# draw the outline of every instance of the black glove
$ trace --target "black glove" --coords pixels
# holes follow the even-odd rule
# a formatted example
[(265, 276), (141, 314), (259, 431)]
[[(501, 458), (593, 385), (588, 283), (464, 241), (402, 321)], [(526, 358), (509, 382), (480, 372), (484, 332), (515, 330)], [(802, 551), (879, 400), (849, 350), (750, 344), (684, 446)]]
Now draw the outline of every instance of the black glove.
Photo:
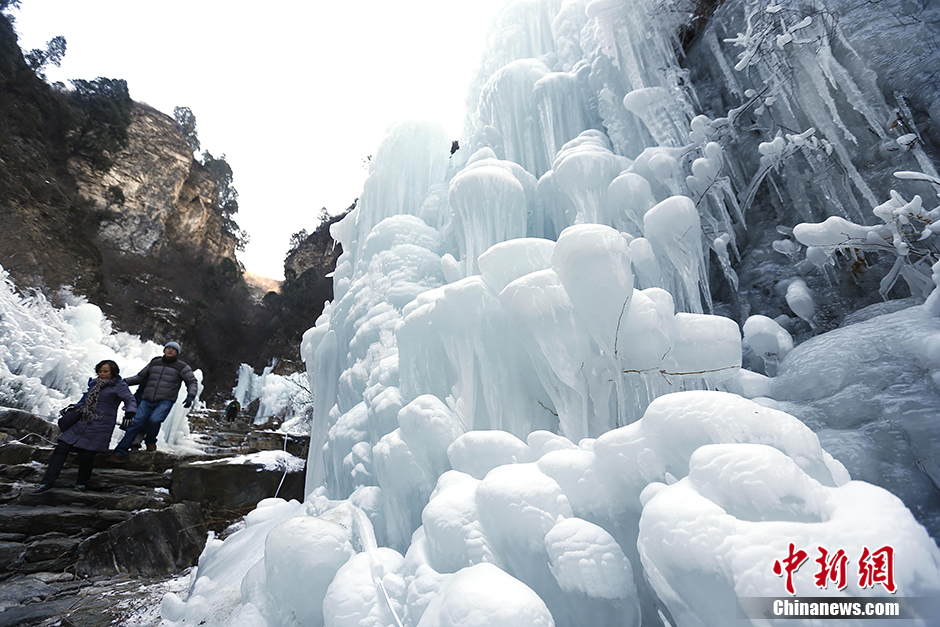
[(136, 412), (125, 412), (123, 419), (119, 427), (123, 430), (127, 430), (131, 426), (136, 415)]
[(189, 408), (192, 406), (194, 399), (195, 398), (191, 396), (187, 396), (183, 403), (182, 403), (184, 408)]

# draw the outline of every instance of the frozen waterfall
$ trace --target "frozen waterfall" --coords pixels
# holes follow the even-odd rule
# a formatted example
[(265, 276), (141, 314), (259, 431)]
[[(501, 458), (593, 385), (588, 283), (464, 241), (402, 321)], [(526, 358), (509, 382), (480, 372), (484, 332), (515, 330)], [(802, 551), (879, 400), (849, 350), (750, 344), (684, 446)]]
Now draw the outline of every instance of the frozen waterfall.
[[(855, 573), (867, 553), (891, 550), (892, 584), (902, 597), (940, 596), (938, 436), (931, 426), (940, 398), (940, 323), (936, 295), (903, 311), (880, 309), (846, 327), (793, 347), (824, 324), (825, 302), (814, 289), (840, 263), (867, 250), (898, 257), (893, 279), (903, 276), (921, 298), (940, 284), (935, 243), (936, 173), (900, 98), (893, 108), (823, 0), (807, 3), (742, 0), (721, 7), (728, 17), (700, 34), (698, 68), (707, 67), (731, 100), (723, 111), (704, 110), (688, 64), (679, 62), (683, 3), (652, 0), (515, 0), (496, 21), (471, 96), (466, 132), (455, 155), (447, 154), (452, 140), (435, 125), (408, 121), (392, 129), (374, 157), (358, 206), (330, 231), (343, 250), (334, 275), (334, 299), (304, 337), (302, 351), (315, 401), (305, 503), (267, 500), (247, 517), (245, 529), (206, 547), (185, 600), (168, 594), (162, 616), (173, 625), (486, 627), (492, 626), (730, 625), (742, 597), (783, 597), (790, 585), (800, 596), (875, 597), (890, 593), (885, 579), (866, 581)], [(764, 288), (789, 308), (785, 312), (749, 311), (766, 300), (743, 298), (739, 287), (763, 270), (743, 252), (760, 237), (748, 228), (774, 212), (784, 237), (764, 249), (793, 272)], [(819, 559), (791, 569), (796, 552), (846, 555), (850, 573), (844, 586), (814, 577)], [(916, 172), (917, 198), (882, 188), (892, 169)], [(893, 148), (880, 166), (865, 160), (880, 146)], [(885, 376), (881, 363), (897, 364), (901, 374)], [(927, 624), (932, 611), (921, 611), (910, 624)]]

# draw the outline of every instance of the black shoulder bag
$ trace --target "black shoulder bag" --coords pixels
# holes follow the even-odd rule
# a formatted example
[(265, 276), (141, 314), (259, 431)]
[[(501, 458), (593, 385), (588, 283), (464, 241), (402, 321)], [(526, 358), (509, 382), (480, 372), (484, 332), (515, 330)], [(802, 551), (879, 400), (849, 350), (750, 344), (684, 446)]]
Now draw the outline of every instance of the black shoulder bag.
[(83, 404), (79, 403), (69, 405), (60, 411), (60, 417), (57, 424), (60, 431), (64, 433), (78, 422), (82, 415)]

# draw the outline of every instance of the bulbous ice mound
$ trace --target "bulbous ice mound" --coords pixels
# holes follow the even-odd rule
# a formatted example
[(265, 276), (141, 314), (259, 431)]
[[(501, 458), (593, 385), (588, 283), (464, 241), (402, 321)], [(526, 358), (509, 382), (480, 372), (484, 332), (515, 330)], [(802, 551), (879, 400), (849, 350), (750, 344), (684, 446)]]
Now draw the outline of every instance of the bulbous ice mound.
[(555, 245), (553, 240), (534, 238), (519, 238), (505, 241), (492, 246), (479, 256), (479, 268), (484, 279), (495, 293), (499, 293), (513, 280), (530, 273), (551, 268), (551, 261)]
[(508, 239), (525, 237), (527, 227), (527, 206), (525, 189), (507, 163), (491, 159), (472, 164), (456, 175), (450, 185), (449, 200), (454, 210), (454, 228), (466, 274), (477, 274), (477, 257), (491, 246)]
[[(906, 597), (940, 595), (940, 551), (902, 503), (883, 489), (850, 479), (843, 466), (824, 451), (816, 435), (795, 417), (728, 393), (699, 391), (670, 394), (654, 400), (639, 421), (578, 444), (544, 431), (531, 433), (526, 444), (507, 433), (491, 431), (461, 435), (448, 448), (449, 461), (482, 476), (482, 480), (456, 470), (445, 471), (436, 481), (404, 559), (395, 551), (375, 548), (368, 519), (349, 504), (311, 495), (304, 506), (273, 500), (249, 515), (246, 527), (223, 542), (211, 542), (200, 564), (200, 580), (188, 602), (168, 597), (164, 610), (170, 620), (206, 615), (223, 600), (235, 581), (241, 580), (240, 625), (259, 617), (273, 625), (290, 613), (308, 618), (311, 625), (392, 625), (392, 613), (418, 625), (500, 625), (511, 618), (517, 624), (638, 626), (640, 609), (655, 617), (656, 603), (663, 603), (678, 625), (721, 624), (738, 596), (782, 596), (786, 581), (774, 573), (774, 561), (787, 559), (789, 542), (815, 556), (818, 546), (858, 561), (864, 549), (895, 548), (895, 582)], [(382, 439), (374, 454), (388, 457), (386, 476), (397, 475), (399, 483), (383, 485), (381, 498), (398, 504), (385, 510), (390, 517), (408, 516), (416, 501), (402, 490), (429, 490), (430, 468), (444, 468), (441, 449), (460, 429), (448, 408), (431, 397), (421, 397), (403, 409), (402, 427)], [(816, 589), (811, 561), (796, 573), (794, 584), (802, 594), (844, 594)], [(862, 588), (850, 578), (846, 592), (853, 596), (878, 595), (880, 589)], [(231, 562), (236, 555), (248, 555), (258, 564), (249, 570)], [(307, 573), (300, 593), (296, 572)], [(323, 599), (323, 623), (318, 622), (319, 599)], [(354, 546), (362, 546), (365, 553), (352, 558)], [(471, 469), (471, 460), (490, 460)], [(399, 534), (409, 527), (394, 522)]]
[(614, 599), (635, 595), (632, 567), (614, 538), (601, 527), (577, 518), (568, 518), (556, 524), (545, 536), (545, 542), (553, 572), (562, 590), (569, 592), (581, 592), (591, 597)]
[[(796, 551), (805, 551), (809, 560), (793, 574), (792, 587), (799, 596), (884, 596), (883, 586), (860, 587), (857, 572), (866, 548), (871, 552), (892, 546), (895, 565), (894, 583), (905, 597), (935, 597), (940, 591), (940, 550), (897, 497), (878, 487), (855, 481), (836, 487), (825, 486), (806, 474), (793, 459), (774, 447), (758, 444), (703, 445), (689, 458), (689, 475), (674, 485), (652, 484), (643, 492), (644, 507), (640, 521), (638, 546), (646, 574), (678, 625), (723, 624), (739, 597), (771, 597), (784, 595), (786, 573), (774, 574), (775, 562), (783, 563), (790, 553), (791, 542)], [(848, 558), (847, 586), (841, 592), (833, 581), (825, 589), (818, 587), (816, 559), (823, 548), (831, 558), (841, 549)], [(922, 621), (936, 617), (920, 616)]]
[(518, 438), (504, 431), (490, 430), (486, 431), (475, 431), (459, 436), (447, 450), (447, 455), (454, 470), (461, 471), (481, 480), (493, 469), (504, 465), (531, 461), (528, 445)]
[(440, 592), (428, 606), (417, 627), (554, 627), (555, 623), (545, 603), (530, 588), (491, 564), (484, 563), (465, 568), (445, 582)]
[(264, 562), (267, 594), (270, 595), (273, 613), (282, 624), (289, 624), (292, 620), (304, 625), (322, 625), (322, 606), (327, 590), (340, 568), (355, 554), (348, 522), (344, 520), (332, 521), (310, 516), (290, 518), (271, 531), (265, 541), (265, 558)]
[(404, 557), (392, 549), (380, 548), (368, 553), (359, 553), (350, 558), (337, 572), (325, 595), (323, 602), (323, 613), (325, 627), (385, 627), (395, 624), (396, 617), (404, 614), (406, 591), (405, 581), (399, 574), (403, 568)]

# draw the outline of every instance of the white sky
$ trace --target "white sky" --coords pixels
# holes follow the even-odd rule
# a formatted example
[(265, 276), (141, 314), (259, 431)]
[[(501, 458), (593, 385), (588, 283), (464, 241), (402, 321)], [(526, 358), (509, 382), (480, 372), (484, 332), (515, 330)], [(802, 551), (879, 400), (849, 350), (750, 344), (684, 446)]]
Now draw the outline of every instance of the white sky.
[(25, 0), (14, 14), (21, 49), (44, 48), (47, 40), (61, 34), (68, 42), (62, 67), (47, 70), (49, 80), (120, 78), (127, 80), (131, 96), (172, 116), (174, 106), (188, 106), (195, 114), (201, 147), (216, 156), (224, 153), (233, 169), (240, 208), (235, 220), (250, 233), (251, 243), (239, 258), (249, 271), (280, 279), (290, 234), (304, 228), (312, 232), (321, 206), (336, 214), (360, 195), (366, 172), (362, 159), (374, 153), (388, 126), (402, 120), (419, 119), (439, 122), (457, 140), (463, 127), (466, 92), (482, 53), (487, 27), (506, 0), (307, 0), (256, 2), (208, 0)]

